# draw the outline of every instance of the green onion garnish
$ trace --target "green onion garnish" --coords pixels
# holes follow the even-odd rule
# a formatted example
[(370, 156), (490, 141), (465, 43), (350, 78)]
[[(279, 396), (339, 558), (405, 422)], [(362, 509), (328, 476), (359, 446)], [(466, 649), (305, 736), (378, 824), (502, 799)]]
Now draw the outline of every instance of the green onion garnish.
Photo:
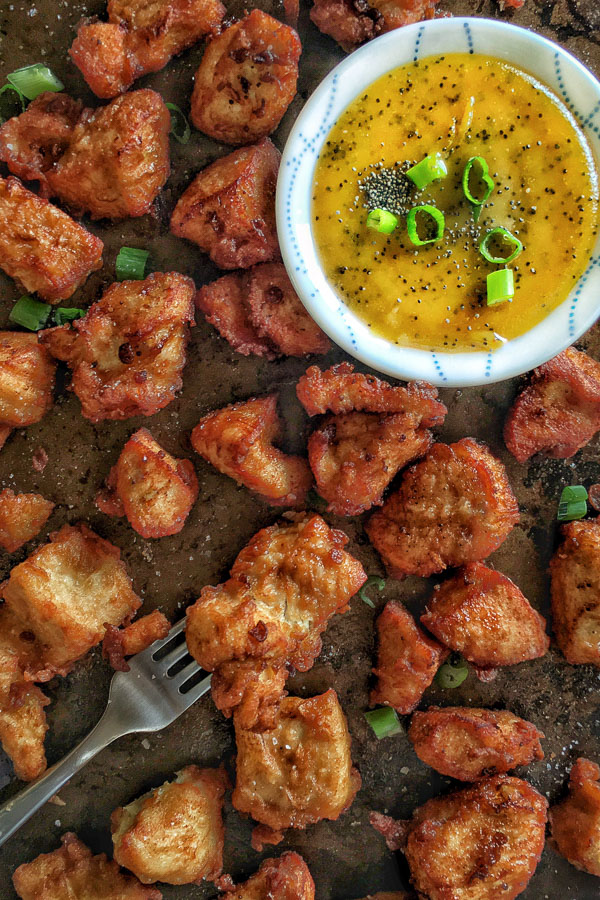
[(123, 247), (119, 250), (116, 260), (115, 267), (116, 276), (119, 281), (128, 280), (142, 280), (144, 277), (146, 265), (149, 255), (149, 251), (137, 248)]
[(53, 313), (54, 322), (58, 327), (69, 323), (86, 315), (87, 310), (78, 308), (56, 308)]
[(492, 306), (505, 301), (512, 299), (515, 292), (513, 270), (504, 268), (497, 270), (487, 275), (487, 305)]
[(366, 222), (367, 227), (375, 230), (381, 233), (388, 234), (392, 233), (397, 226), (398, 222), (398, 218), (390, 212), (383, 209), (377, 208), (369, 212)]
[(373, 730), (378, 740), (383, 738), (401, 733), (403, 729), (397, 714), (393, 708), (389, 707), (382, 707), (364, 713), (365, 718)]
[(365, 592), (371, 587), (375, 587), (381, 592), (384, 588), (386, 583), (383, 578), (376, 576), (369, 576), (364, 584), (360, 589), (358, 593), (361, 600), (366, 604), (372, 608), (375, 608), (375, 605)]
[(444, 178), (447, 174), (447, 167), (445, 162), (440, 153), (437, 153), (426, 157), (420, 162), (413, 166), (406, 172), (406, 176), (412, 181), (419, 190), (421, 190), (428, 186), (431, 182)]
[(24, 295), (15, 303), (9, 314), (9, 321), (19, 325), (31, 331), (37, 331), (43, 328), (46, 324), (49, 318), (52, 308), (49, 304), (44, 303), (28, 295)]
[(563, 522), (567, 522), (582, 518), (587, 514), (587, 505), (588, 493), (585, 487), (581, 485), (566, 486), (562, 491), (558, 506), (557, 516), (557, 520)]
[(177, 141), (182, 144), (187, 144), (190, 139), (191, 133), (191, 129), (188, 121), (182, 110), (174, 103), (168, 102), (165, 104), (171, 115), (171, 127), (170, 132)]
[(458, 687), (464, 682), (468, 675), (468, 666), (465, 660), (460, 656), (456, 662), (445, 662), (439, 669), (436, 674), (435, 679), (438, 685), (444, 689), (453, 689)]
[[(480, 156), (470, 157), (463, 172), (462, 182), (463, 190), (465, 196), (471, 205), (473, 214), (476, 221), (478, 220), (483, 206), (489, 198), (495, 186), (492, 178), (490, 177), (488, 164), (484, 158)], [(469, 182), (471, 173), (476, 164), (480, 170), (479, 180), (485, 187), (482, 197), (476, 198), (472, 193)]]
[[(445, 221), (443, 213), (437, 208), (431, 205), (426, 204), (413, 207), (409, 212), (407, 218), (407, 229), (409, 238), (414, 246), (422, 246), (439, 241), (442, 237), (444, 233)], [(419, 213), (429, 216), (434, 222), (436, 226), (436, 234), (431, 238), (424, 240), (419, 237), (417, 225), (417, 217)]]
[(29, 100), (33, 100), (42, 93), (46, 91), (58, 92), (63, 90), (64, 86), (60, 80), (54, 75), (48, 67), (40, 63), (36, 63), (18, 69), (6, 76), (7, 80), (22, 94)]
[[(521, 241), (504, 227), (496, 227), (488, 232), (484, 237), (480, 243), (479, 250), (486, 261), (495, 264), (507, 264), (513, 261), (523, 250), (523, 245)], [(508, 256), (494, 256), (490, 253), (489, 244), (496, 239), (511, 246), (512, 250)]]
[(10, 118), (23, 112), (26, 107), (26, 99), (22, 92), (10, 84), (5, 84), (0, 89), (0, 96), (8, 92), (15, 95), (16, 99), (12, 98), (6, 98), (0, 101), (0, 124), (2, 124)]

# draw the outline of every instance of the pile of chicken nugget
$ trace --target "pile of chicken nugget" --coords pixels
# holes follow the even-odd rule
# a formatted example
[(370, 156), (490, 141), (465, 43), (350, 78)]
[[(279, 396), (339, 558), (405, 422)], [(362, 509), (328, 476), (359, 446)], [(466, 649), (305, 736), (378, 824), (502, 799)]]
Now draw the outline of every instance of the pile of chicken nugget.
[[(510, 900), (526, 889), (547, 840), (573, 865), (600, 878), (600, 767), (583, 757), (574, 764), (564, 799), (552, 808), (531, 784), (509, 772), (544, 757), (539, 729), (507, 709), (426, 706), (422, 698), (442, 666), (460, 656), (482, 680), (548, 652), (549, 626), (510, 578), (484, 563), (519, 522), (519, 509), (505, 469), (485, 444), (467, 436), (452, 444), (436, 442), (434, 432), (448, 412), (433, 387), (425, 383), (393, 384), (343, 363), (327, 368), (311, 358), (295, 392), (311, 423), (305, 456), (282, 451), (278, 392), (212, 410), (200, 419), (189, 437), (197, 455), (278, 511), (280, 517), (241, 548), (225, 582), (205, 586), (187, 612), (186, 645), (203, 670), (212, 673), (212, 700), (234, 726), (237, 752), (233, 785), (225, 770), (186, 766), (160, 787), (115, 810), (111, 820), (114, 860), (93, 853), (71, 832), (59, 849), (25, 862), (14, 873), (14, 887), (22, 900), (160, 900), (156, 882), (180, 886), (209, 880), (232, 900), (315, 900), (315, 886), (307, 863), (294, 851), (266, 858), (249, 881), (237, 885), (223, 870), (223, 801), (230, 788), (233, 807), (256, 822), (251, 843), (256, 851), (283, 841), (285, 832), (344, 815), (361, 786), (347, 721), (334, 688), (308, 698), (287, 695), (289, 674), (309, 671), (321, 651), (323, 633), (368, 581), (362, 564), (346, 550), (347, 535), (309, 507), (343, 518), (366, 513), (365, 532), (392, 579), (443, 574), (418, 622), (399, 601), (388, 602), (378, 616), (371, 704), (407, 717), (408, 738), (423, 763), (465, 785), (428, 801), (402, 822), (373, 809), (371, 822), (393, 851), (405, 854), (415, 894), (391, 892), (372, 897), (441, 900)], [(296, 31), (297, 3), (284, 3), (284, 23), (257, 9), (231, 22), (219, 0), (109, 0), (106, 21), (82, 21), (69, 53), (96, 97), (109, 102), (92, 109), (64, 93), (45, 92), (0, 127), (0, 159), (12, 174), (0, 180), (0, 266), (25, 291), (53, 305), (68, 299), (102, 263), (103, 242), (77, 221), (80, 216), (116, 220), (148, 214), (169, 175), (170, 114), (159, 94), (134, 84), (201, 39), (207, 39), (190, 102), (193, 127), (236, 148), (198, 173), (173, 207), (172, 234), (199, 247), (226, 274), (198, 289), (190, 278), (173, 271), (110, 284), (79, 320), (34, 332), (0, 332), (0, 439), (40, 421), (53, 405), (57, 364), (66, 365), (83, 416), (93, 423), (153, 415), (173, 402), (185, 378), (186, 347), (196, 314), (205, 318), (238, 354), (266, 358), (319, 356), (331, 349), (328, 339), (303, 309), (281, 262), (273, 213), (279, 153), (269, 138), (295, 96), (301, 45)], [(45, 772), (46, 698), (40, 685), (66, 674), (98, 644), (114, 669), (128, 670), (127, 658), (167, 635), (171, 625), (159, 611), (134, 619), (141, 604), (118, 549), (83, 522), (64, 526), (14, 567), (0, 589), (0, 739), (18, 778), (29, 782)], [(572, 348), (530, 374), (507, 415), (505, 445), (521, 465), (536, 454), (569, 459), (600, 430), (600, 363)], [(104, 515), (122, 517), (139, 536), (157, 540), (181, 532), (199, 494), (194, 463), (172, 456), (154, 439), (150, 423), (129, 436), (95, 501)], [(600, 665), (600, 526), (594, 518), (564, 524), (551, 565), (552, 636), (570, 665)], [(316, 0), (310, 18), (348, 50), (382, 32), (435, 14), (436, 0), (393, 0), (381, 3)], [(39, 494), (0, 492), (0, 545), (11, 555), (38, 536), (55, 505)]]

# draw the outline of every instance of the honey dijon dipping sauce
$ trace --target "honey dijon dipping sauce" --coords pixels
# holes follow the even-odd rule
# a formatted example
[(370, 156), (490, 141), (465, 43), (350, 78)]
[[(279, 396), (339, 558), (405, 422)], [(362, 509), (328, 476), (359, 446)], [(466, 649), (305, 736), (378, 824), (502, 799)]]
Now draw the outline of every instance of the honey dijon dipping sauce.
[[(316, 165), (312, 207), (313, 233), (326, 276), (343, 300), (375, 333), (402, 346), (445, 351), (478, 351), (495, 348), (532, 328), (565, 299), (588, 264), (598, 228), (598, 178), (591, 150), (571, 113), (547, 87), (512, 65), (482, 55), (448, 54), (401, 66), (380, 78), (352, 102), (332, 128)], [(478, 248), (488, 230), (503, 227), (523, 243), (523, 250), (510, 265), (514, 276), (514, 296), (511, 300), (487, 306), (486, 275), (502, 267), (486, 261)], [(436, 206), (446, 218), (441, 240), (416, 248), (407, 235), (406, 216), (411, 207), (424, 204)], [(477, 220), (463, 190), (462, 176), (471, 157), (483, 157), (495, 186)], [(448, 174), (420, 191), (402, 173), (425, 157), (440, 153)], [(398, 225), (392, 234), (382, 234), (366, 226), (369, 209), (386, 209), (398, 216)]]

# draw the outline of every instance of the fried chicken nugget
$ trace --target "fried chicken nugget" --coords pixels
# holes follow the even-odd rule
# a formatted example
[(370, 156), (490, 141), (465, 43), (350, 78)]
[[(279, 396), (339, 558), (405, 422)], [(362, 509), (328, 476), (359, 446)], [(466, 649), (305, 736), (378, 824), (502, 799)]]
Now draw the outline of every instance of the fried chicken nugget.
[(225, 900), (315, 900), (315, 886), (308, 867), (302, 857), (295, 852), (287, 851), (278, 858), (270, 858), (263, 861), (257, 873), (225, 895)]
[(513, 769), (544, 757), (540, 742), (544, 735), (531, 723), (506, 710), (498, 710), (458, 707), (429, 707), (426, 711), (413, 714), (408, 732), (408, 736), (419, 758), (438, 772), (461, 781), (474, 782), (486, 776), (506, 773)]
[(159, 611), (155, 610), (123, 628), (108, 625), (102, 643), (102, 655), (116, 671), (129, 671), (129, 665), (125, 662), (125, 657), (137, 654), (148, 648), (154, 641), (165, 638), (168, 634), (171, 626), (164, 614)]
[(110, 515), (125, 515), (132, 527), (144, 538), (159, 538), (180, 533), (198, 495), (198, 483), (192, 463), (188, 459), (178, 460), (162, 449), (147, 429), (141, 427), (126, 443), (115, 466), (113, 466), (107, 479), (105, 491), (101, 491), (96, 501), (99, 508)]
[(558, 646), (569, 663), (573, 665), (590, 663), (600, 667), (600, 522), (596, 519), (569, 522), (561, 528), (562, 541), (550, 562), (553, 628)]
[(108, 23), (84, 19), (79, 26), (77, 36), (68, 52), (93, 92), (100, 98), (108, 99), (126, 91), (138, 77), (163, 69), (170, 59), (218, 28), (225, 14), (225, 7), (217, 0), (108, 0)]
[(268, 136), (278, 125), (296, 93), (301, 44), (296, 31), (257, 8), (240, 21), (231, 25), (209, 42), (195, 76), (195, 83), (191, 101), (191, 120), (197, 128), (217, 140), (232, 144), (248, 144)]
[(62, 846), (52, 853), (39, 855), (32, 862), (20, 865), (13, 875), (14, 887), (21, 900), (72, 900), (77, 897), (87, 900), (162, 900), (162, 893), (155, 888), (142, 886), (136, 878), (121, 871), (116, 862), (107, 860), (106, 853), (95, 856), (72, 832), (62, 836)]
[(600, 428), (600, 364), (585, 353), (571, 347), (533, 371), (529, 385), (518, 395), (508, 415), (504, 428), (504, 439), (508, 449), (521, 464), (538, 452), (553, 458), (569, 458), (586, 445)]
[(103, 243), (64, 212), (25, 188), (18, 179), (12, 177), (0, 178), (0, 267), (28, 292), (35, 292), (52, 304), (69, 298), (91, 273), (101, 268)]
[(388, 498), (381, 509), (372, 516), (366, 526), (368, 536), (384, 560), (390, 575), (399, 579), (412, 574), (427, 576), (445, 569), (485, 558), (500, 546), (519, 519), (518, 505), (509, 483), (504, 466), (491, 454), (486, 445), (468, 437), (450, 445), (436, 443), (423, 459), (405, 472), (399, 489)]
[(303, 458), (286, 454), (272, 445), (281, 435), (281, 423), (277, 411), (277, 394), (272, 394), (262, 398), (253, 398), (212, 412), (202, 418), (191, 434), (191, 443), (196, 451), (220, 471), (259, 495), (265, 501), (276, 506), (302, 506), (313, 481), (308, 464)]
[(0, 331), (0, 424), (8, 428), (21, 427), (39, 422), (52, 406), (56, 364), (46, 349), (38, 344), (37, 335), (30, 333)]
[(543, 617), (533, 609), (518, 587), (506, 576), (480, 563), (474, 563), (465, 566), (454, 576), (435, 588), (421, 621), (437, 639), (453, 650), (462, 654), (466, 660), (481, 668), (494, 668), (498, 666), (512, 665), (543, 656), (549, 648), (549, 639), (545, 631), (546, 623)]
[(555, 850), (577, 868), (600, 877), (600, 767), (586, 758), (578, 758), (572, 768), (569, 781), (569, 794), (563, 801), (550, 808), (549, 815), (551, 830), (551, 843)]
[(178, 201), (171, 218), (171, 230), (175, 235), (192, 241), (208, 254), (214, 263), (222, 269), (247, 268), (257, 263), (269, 261), (280, 258), (275, 219), (275, 192), (280, 153), (266, 137), (256, 144), (236, 150), (227, 156), (216, 160), (199, 174)]
[(324, 819), (336, 820), (352, 803), (361, 783), (360, 775), (352, 765), (350, 736), (344, 714), (334, 690), (330, 689), (323, 694), (309, 698), (287, 697), (282, 700), (279, 717), (273, 731), (265, 735), (242, 728), (236, 715), (234, 719), (237, 749), (236, 770), (236, 784), (231, 801), (238, 811), (249, 814), (265, 827), (257, 829), (252, 844), (258, 850), (262, 843), (277, 843), (283, 839), (282, 831), (290, 827), (302, 828)]
[(138, 415), (150, 416), (170, 403), (182, 385), (181, 375), (185, 364), (185, 350), (189, 336), (189, 325), (194, 323), (193, 299), (196, 288), (190, 278), (173, 273), (152, 273), (143, 281), (128, 281), (112, 284), (105, 292), (100, 300), (92, 305), (85, 316), (71, 324), (45, 330), (40, 333), (40, 341), (57, 358), (67, 362), (72, 370), (72, 388), (81, 402), (83, 415), (94, 422), (110, 419), (119, 420)]
[(205, 879), (213, 881), (222, 873), (224, 830), (221, 813), (224, 795), (228, 782), (224, 769), (202, 769), (192, 765), (178, 772), (175, 780), (147, 793), (124, 807), (117, 808), (110, 817), (115, 861), (133, 872), (143, 884), (159, 881), (174, 885), (200, 883)]
[(391, 601), (386, 604), (376, 623), (379, 644), (377, 664), (373, 671), (378, 680), (370, 695), (370, 705), (381, 704), (391, 706), (401, 714), (408, 714), (415, 709), (427, 687), (431, 684), (438, 669), (448, 655), (448, 651), (425, 633), (417, 624), (409, 612), (398, 602)]
[(245, 356), (254, 355), (273, 360), (277, 355), (275, 348), (268, 339), (260, 337), (250, 320), (246, 300), (248, 289), (247, 277), (245, 273), (233, 273), (221, 277), (215, 281), (202, 287), (196, 295), (195, 302), (206, 318), (235, 351)]
[(10, 553), (14, 552), (38, 534), (48, 519), (54, 507), (53, 503), (37, 493), (22, 493), (16, 494), (10, 489), (5, 489), (0, 492), (0, 546)]
[(350, 52), (363, 43), (370, 40), (378, 35), (406, 25), (433, 18), (435, 14), (435, 7), (439, 0), (315, 0), (309, 16), (321, 32), (330, 36), (339, 43), (346, 52)]

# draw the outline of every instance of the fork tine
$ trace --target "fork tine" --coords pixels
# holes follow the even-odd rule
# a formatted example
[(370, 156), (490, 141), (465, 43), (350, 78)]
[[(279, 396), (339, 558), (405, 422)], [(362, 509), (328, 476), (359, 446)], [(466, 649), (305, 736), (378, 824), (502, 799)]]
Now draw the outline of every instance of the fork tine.
[(200, 668), (193, 658), (184, 668), (173, 676), (167, 676), (169, 683), (175, 687), (179, 687), (185, 683), (195, 672), (200, 671)]
[(186, 704), (191, 706), (194, 702), (208, 692), (210, 688), (212, 676), (209, 674), (196, 685), (181, 695)]
[(177, 622), (170, 630), (166, 637), (155, 641), (147, 648), (136, 655), (136, 658), (143, 659), (147, 659), (154, 656), (159, 651), (168, 645), (170, 641), (171, 641), (185, 630), (186, 622), (186, 618), (184, 615), (184, 618)]

